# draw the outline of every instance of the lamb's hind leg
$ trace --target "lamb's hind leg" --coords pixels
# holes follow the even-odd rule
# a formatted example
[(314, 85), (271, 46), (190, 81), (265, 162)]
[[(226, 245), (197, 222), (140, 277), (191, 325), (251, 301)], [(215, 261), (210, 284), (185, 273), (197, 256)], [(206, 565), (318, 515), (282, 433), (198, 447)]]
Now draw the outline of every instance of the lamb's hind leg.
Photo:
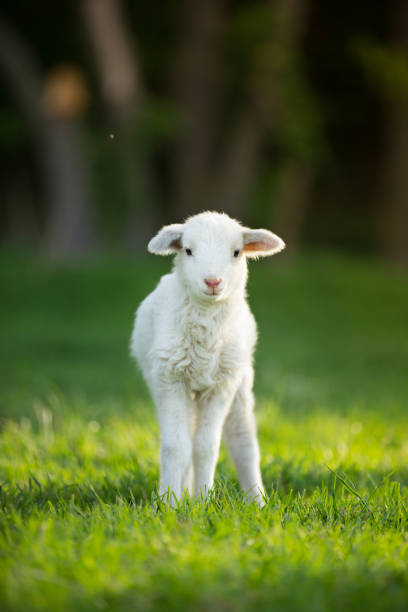
[(252, 376), (248, 375), (241, 385), (236, 394), (229, 414), (224, 425), (224, 435), (229, 452), (237, 470), (241, 486), (247, 493), (247, 500), (255, 499), (260, 505), (264, 505), (264, 491), (260, 469), (260, 455), (253, 410), (254, 402), (252, 391)]

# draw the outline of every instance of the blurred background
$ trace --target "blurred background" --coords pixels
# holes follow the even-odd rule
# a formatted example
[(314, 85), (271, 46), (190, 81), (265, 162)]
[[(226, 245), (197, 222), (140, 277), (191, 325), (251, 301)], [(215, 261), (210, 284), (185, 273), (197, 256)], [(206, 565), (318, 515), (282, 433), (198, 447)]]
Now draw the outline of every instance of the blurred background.
[[(281, 610), (407, 610), (408, 354), (408, 0), (0, 0), (0, 610), (21, 610), (215, 610)], [(136, 307), (171, 268), (171, 258), (149, 256), (145, 245), (163, 224), (177, 222), (204, 209), (224, 211), (249, 226), (270, 228), (287, 242), (284, 253), (249, 265), (248, 299), (260, 330), (255, 361), (255, 395), (264, 482), (272, 500), (266, 515), (235, 508), (236, 475), (222, 448), (217, 475), (224, 482), (220, 501), (167, 514), (151, 499), (158, 482), (159, 433), (151, 399), (128, 350)]]
[(37, 248), (52, 257), (68, 258), (103, 249), (144, 251), (147, 240), (162, 223), (175, 222), (203, 209), (223, 210), (250, 225), (269, 227), (286, 238), (289, 255), (301, 247), (315, 246), (375, 254), (398, 264), (408, 264), (408, 3), (404, 0), (376, 0), (318, 2), (314, 0), (174, 0), (139, 2), (127, 0), (61, 0), (57, 3), (4, 0), (0, 23), (0, 112), (1, 242), (14, 247)]
[(29, 414), (37, 400), (64, 403), (67, 397), (84, 397), (80, 410), (96, 414), (121, 409), (148, 396), (127, 353), (134, 308), (170, 267), (170, 260), (146, 255), (146, 243), (159, 227), (205, 209), (223, 210), (250, 226), (265, 226), (282, 236), (288, 245), (284, 255), (251, 266), (249, 295), (261, 331), (257, 359), (257, 395), (301, 411), (307, 406), (341, 407), (358, 405), (407, 408), (408, 312), (408, 1), (226, 0), (62, 0), (58, 2), (3, 0), (0, 18), (0, 281), (1, 285), (0, 414), (10, 416)]

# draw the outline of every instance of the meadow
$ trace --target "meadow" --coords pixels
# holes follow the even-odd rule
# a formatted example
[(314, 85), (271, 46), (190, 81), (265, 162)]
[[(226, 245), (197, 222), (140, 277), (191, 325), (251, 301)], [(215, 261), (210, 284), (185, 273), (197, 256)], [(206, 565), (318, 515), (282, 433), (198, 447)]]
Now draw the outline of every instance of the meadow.
[(1, 611), (180, 610), (244, 611), (248, 610), (311, 611), (407, 610), (408, 599), (408, 275), (375, 260), (324, 253), (310, 254), (289, 264), (284, 258), (250, 264), (249, 296), (260, 332), (256, 361), (257, 415), (264, 481), (269, 497), (264, 509), (244, 503), (231, 462), (222, 447), (215, 488), (209, 500), (183, 499), (175, 510), (165, 506), (157, 496), (159, 433), (150, 399), (139, 373), (127, 354), (134, 309), (170, 266), (169, 260), (107, 256), (70, 264), (52, 263), (30, 255), (0, 254), (0, 307), (0, 607)]

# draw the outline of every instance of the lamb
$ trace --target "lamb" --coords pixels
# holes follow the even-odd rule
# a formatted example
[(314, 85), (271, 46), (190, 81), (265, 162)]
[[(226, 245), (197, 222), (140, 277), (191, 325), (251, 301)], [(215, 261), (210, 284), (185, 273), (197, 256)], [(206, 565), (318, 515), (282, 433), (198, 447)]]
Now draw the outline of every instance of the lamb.
[(212, 487), (222, 434), (237, 470), (241, 486), (248, 501), (255, 499), (262, 506), (265, 496), (260, 469), (260, 456), (253, 410), (253, 353), (257, 336), (255, 320), (246, 301), (247, 259), (273, 255), (285, 247), (283, 240), (266, 229), (248, 229), (224, 213), (204, 212), (189, 218), (182, 224), (164, 226), (148, 244), (149, 252), (159, 255), (175, 255), (173, 271), (162, 277), (157, 287), (140, 305), (137, 311), (131, 341), (131, 354), (137, 360), (155, 403), (161, 432), (161, 473), (159, 494), (173, 505), (186, 492), (204, 497)]

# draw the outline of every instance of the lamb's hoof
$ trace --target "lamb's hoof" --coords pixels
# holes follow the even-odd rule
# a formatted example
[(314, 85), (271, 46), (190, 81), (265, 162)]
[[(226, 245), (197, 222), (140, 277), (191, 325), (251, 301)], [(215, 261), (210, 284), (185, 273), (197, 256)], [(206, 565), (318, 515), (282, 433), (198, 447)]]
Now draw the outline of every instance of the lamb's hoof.
[(256, 490), (251, 490), (246, 493), (245, 499), (246, 503), (250, 504), (254, 502), (258, 505), (259, 509), (265, 506), (267, 502), (266, 493), (262, 490), (258, 489)]

